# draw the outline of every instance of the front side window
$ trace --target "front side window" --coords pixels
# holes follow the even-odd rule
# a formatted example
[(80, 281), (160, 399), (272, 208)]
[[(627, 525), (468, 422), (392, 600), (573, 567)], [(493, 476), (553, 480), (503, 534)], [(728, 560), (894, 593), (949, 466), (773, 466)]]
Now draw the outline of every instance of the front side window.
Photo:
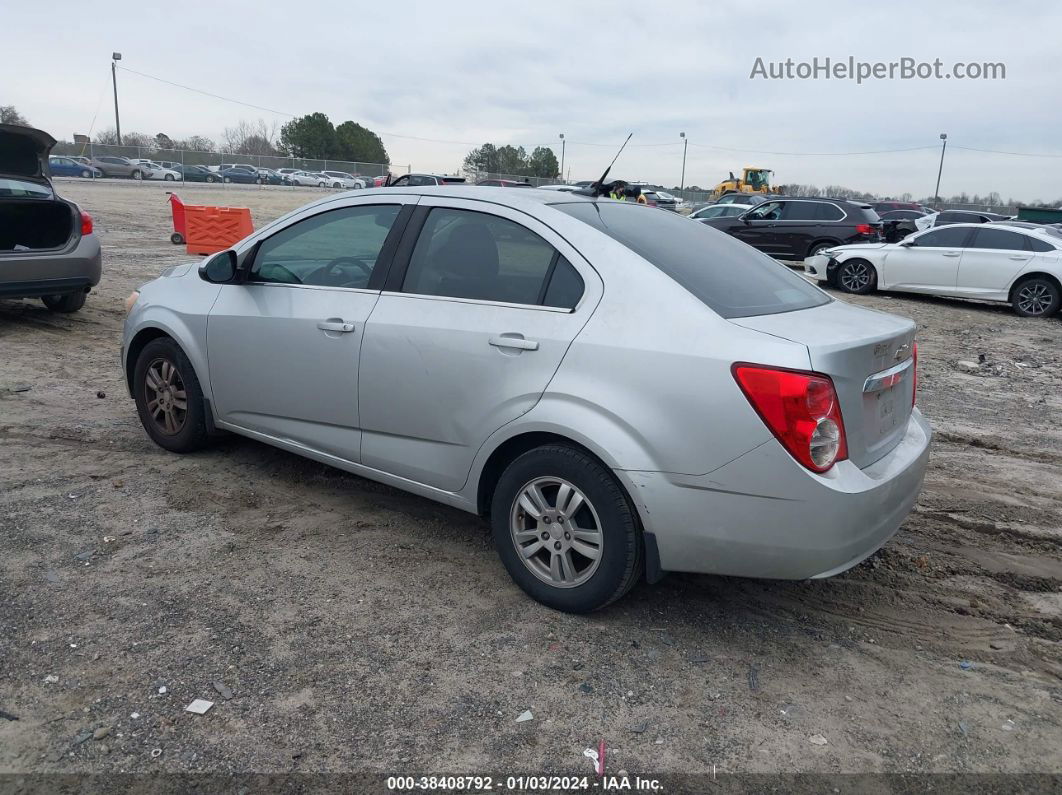
[(931, 247), (954, 248), (963, 247), (971, 231), (970, 227), (944, 227), (919, 236), (914, 241), (918, 247)]
[(783, 265), (727, 234), (702, 223), (693, 223), (676, 213), (648, 212), (634, 204), (585, 201), (550, 205), (556, 209), (582, 221), (619, 242), (667, 275), (723, 318), (750, 317), (805, 309), (830, 303), (829, 297)]
[(257, 282), (349, 288), (366, 288), (390, 229), (401, 208), (397, 203), (342, 208), (321, 213), (297, 222), (261, 242), (255, 257), (250, 280)]
[(582, 281), (571, 265), (545, 240), (521, 225), (507, 219), (484, 213), (448, 208), (433, 208), (428, 215), (412, 254), (402, 289), (406, 293), (535, 305), (551, 300), (559, 303), (549, 304), (571, 309), (582, 294)]
[(749, 212), (746, 217), (750, 220), (777, 220), (781, 218), (783, 206), (783, 202), (765, 202)]

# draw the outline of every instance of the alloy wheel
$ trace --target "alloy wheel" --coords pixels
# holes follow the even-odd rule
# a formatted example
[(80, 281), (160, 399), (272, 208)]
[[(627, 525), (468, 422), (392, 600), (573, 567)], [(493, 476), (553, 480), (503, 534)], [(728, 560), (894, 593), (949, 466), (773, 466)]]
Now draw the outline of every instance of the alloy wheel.
[(842, 269), (840, 276), (841, 284), (848, 290), (852, 292), (858, 292), (864, 290), (871, 282), (872, 274), (869, 266), (862, 262), (847, 263)]
[(1053, 296), (1047, 285), (1041, 282), (1033, 282), (1020, 287), (1017, 297), (1018, 308), (1024, 313), (1031, 316), (1038, 316), (1047, 312), (1053, 302)]
[(512, 539), (522, 562), (535, 577), (553, 587), (572, 588), (587, 582), (599, 568), (603, 550), (603, 534), (597, 512), (585, 494), (571, 482), (557, 477), (539, 477), (527, 483), (518, 493), (510, 513), (510, 527)]
[(144, 384), (146, 404), (152, 420), (161, 433), (171, 436), (176, 435), (183, 429), (188, 413), (187, 393), (182, 376), (173, 362), (165, 358), (156, 358), (149, 365), (146, 371)]

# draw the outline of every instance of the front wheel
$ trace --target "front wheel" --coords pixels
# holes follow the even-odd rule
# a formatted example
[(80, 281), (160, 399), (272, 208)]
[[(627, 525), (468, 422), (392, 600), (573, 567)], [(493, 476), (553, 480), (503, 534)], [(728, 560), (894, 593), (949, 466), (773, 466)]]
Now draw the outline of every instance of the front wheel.
[(839, 264), (835, 282), (842, 291), (852, 294), (868, 294), (876, 288), (876, 272), (873, 266), (865, 260), (853, 259)]
[(510, 463), (499, 480), (492, 500), (491, 521), (496, 549), (511, 577), (529, 596), (554, 609), (577, 614), (599, 609), (628, 593), (642, 572), (642, 540), (638, 519), (624, 491), (609, 470), (582, 450), (560, 445), (550, 445), (531, 450)]
[(139, 417), (144, 428), (155, 443), (171, 452), (188, 453), (206, 446), (208, 438), (205, 416), (206, 409), (200, 385), (189, 360), (175, 341), (167, 337), (160, 337), (149, 342), (140, 353), (135, 364), (133, 380), (133, 391)]
[(1014, 290), (1012, 301), (1012, 305), (1016, 313), (1025, 317), (1048, 317), (1058, 311), (1062, 302), (1062, 295), (1057, 284), (1049, 279), (1042, 277), (1034, 277), (1021, 282)]
[(92, 177), (92, 172), (86, 169), (80, 172), (80, 176), (87, 179)]
[(225, 177), (223, 181), (227, 184), (231, 184), (232, 180), (231, 178), (227, 177)]
[(207, 176), (205, 180), (208, 183), (212, 183), (216, 182), (216, 179), (212, 176)]
[(85, 305), (86, 294), (83, 290), (78, 292), (60, 295), (46, 296), (42, 297), (42, 301), (48, 310), (57, 313), (71, 313), (79, 311)]
[(165, 174), (164, 176), (164, 180), (167, 181), (175, 181), (175, 176), (171, 174)]

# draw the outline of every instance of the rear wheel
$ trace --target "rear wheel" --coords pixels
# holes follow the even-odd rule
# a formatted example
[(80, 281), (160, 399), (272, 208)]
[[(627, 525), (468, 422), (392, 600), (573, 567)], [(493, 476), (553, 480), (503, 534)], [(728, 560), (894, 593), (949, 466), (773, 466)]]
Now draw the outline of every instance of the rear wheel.
[(42, 297), (42, 301), (48, 310), (59, 313), (72, 313), (78, 311), (84, 306), (86, 298), (86, 294), (83, 290), (79, 292), (59, 295), (46, 296)]
[(817, 255), (823, 251), (827, 250), (836, 244), (825, 242), (820, 242), (812, 245), (809, 250), (807, 256), (809, 257)]
[(1049, 279), (1042, 277), (1032, 277), (1018, 284), (1013, 291), (1012, 305), (1017, 314), (1027, 317), (1048, 317), (1058, 311), (1062, 302), (1062, 296), (1058, 284)]
[(208, 183), (212, 183), (216, 182), (216, 178), (212, 176), (207, 176), (205, 180)]
[(836, 278), (836, 283), (842, 291), (853, 294), (866, 294), (872, 292), (876, 287), (876, 272), (873, 266), (867, 261), (858, 259), (852, 259), (841, 263), (838, 267)]
[(500, 477), (492, 499), (491, 520), (496, 549), (510, 575), (523, 590), (539, 602), (564, 612), (583, 613), (598, 609), (627, 594), (642, 572), (642, 540), (638, 520), (621, 485), (605, 466), (581, 450), (557, 444), (532, 449), (512, 462)]
[(131, 175), (134, 180), (141, 180), (143, 176), (141, 171), (139, 170), (134, 170)]
[(179, 453), (192, 452), (206, 445), (208, 438), (205, 417), (205, 406), (200, 385), (190, 362), (175, 341), (166, 336), (150, 341), (138, 356), (134, 371), (133, 391), (139, 417), (145, 429), (154, 442), (165, 449)]

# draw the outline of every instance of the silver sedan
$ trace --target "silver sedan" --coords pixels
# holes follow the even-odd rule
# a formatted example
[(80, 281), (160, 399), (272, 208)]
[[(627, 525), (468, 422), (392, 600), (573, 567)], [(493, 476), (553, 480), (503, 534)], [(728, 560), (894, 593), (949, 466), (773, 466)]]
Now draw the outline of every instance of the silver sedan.
[(794, 579), (831, 576), (860, 562), (892, 537), (916, 501), (926, 468), (931, 432), (915, 405), (915, 323), (838, 301), (741, 241), (675, 214), (630, 203), (545, 191), (443, 186), (360, 191), (332, 196), (292, 212), (202, 264), (173, 267), (131, 296), (121, 352), (130, 391), (147, 434), (162, 447), (180, 454), (202, 448), (217, 433), (230, 431), (489, 518), (499, 556), (512, 577), (531, 596), (556, 609), (579, 612), (597, 609), (624, 595), (641, 577), (655, 582), (666, 570)]

